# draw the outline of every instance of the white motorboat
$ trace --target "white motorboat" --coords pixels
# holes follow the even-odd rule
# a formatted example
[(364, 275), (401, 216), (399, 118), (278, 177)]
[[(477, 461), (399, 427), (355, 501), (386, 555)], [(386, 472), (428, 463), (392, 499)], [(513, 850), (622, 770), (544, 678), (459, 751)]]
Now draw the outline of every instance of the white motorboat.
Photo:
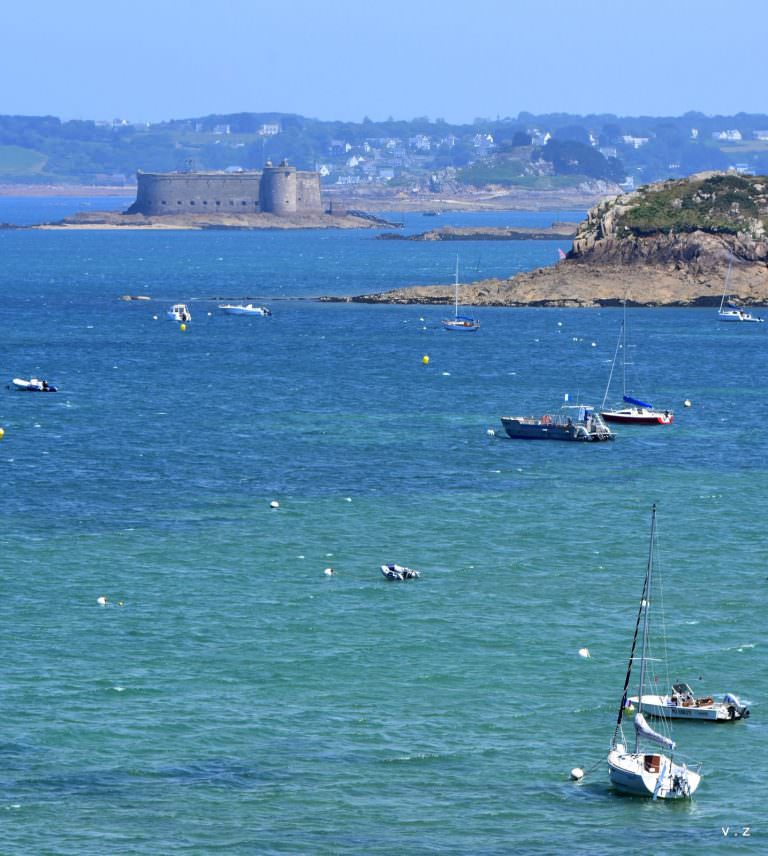
[[(698, 788), (701, 778), (698, 767), (676, 761), (673, 754), (676, 744), (669, 735), (657, 732), (648, 725), (644, 715), (644, 686), (654, 659), (649, 656), (649, 612), (655, 593), (652, 586), (656, 545), (656, 508), (654, 504), (652, 512), (650, 546), (646, 571), (618, 716), (607, 760), (610, 779), (616, 789), (625, 793), (653, 798), (670, 799), (689, 798)], [(622, 726), (623, 717), (629, 713), (627, 693), (633, 666), (638, 658), (640, 665), (639, 687), (637, 697), (640, 701), (634, 719), (635, 741), (633, 750), (628, 749)], [(639, 630), (641, 645), (639, 658), (635, 657)], [(647, 748), (649, 744), (669, 750), (668, 755), (655, 748)], [(663, 717), (662, 728), (668, 732), (668, 721)]]
[(191, 321), (191, 314), (186, 304), (180, 303), (172, 306), (172, 307), (167, 313), (167, 319), (179, 322), (187, 322)]
[[(646, 714), (659, 717), (712, 721), (735, 721), (749, 716), (749, 708), (736, 696), (728, 692), (720, 698), (709, 696), (696, 697), (688, 684), (677, 683), (672, 686), (671, 694), (665, 695), (643, 695), (641, 707)], [(639, 706), (639, 697), (632, 697), (628, 701), (635, 706)]]
[(12, 382), (13, 386), (17, 391), (34, 392), (57, 392), (57, 387), (51, 385), (45, 380), (34, 378), (28, 380), (19, 378), (13, 378)]
[(412, 579), (416, 579), (420, 577), (420, 572), (416, 570), (395, 564), (381, 565), (381, 571), (385, 578), (390, 581), (404, 581)]
[(246, 304), (222, 304), (218, 307), (226, 313), (236, 315), (252, 315), (266, 317), (273, 315), (270, 309), (264, 306), (256, 306), (251, 303)]

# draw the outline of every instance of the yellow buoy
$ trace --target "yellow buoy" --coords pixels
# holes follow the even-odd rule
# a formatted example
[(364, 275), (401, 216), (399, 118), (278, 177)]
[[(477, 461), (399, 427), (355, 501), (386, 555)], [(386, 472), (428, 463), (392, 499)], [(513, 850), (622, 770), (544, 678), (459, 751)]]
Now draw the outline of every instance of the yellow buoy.
[(180, 330), (181, 332), (185, 332), (187, 328), (185, 323), (181, 323), (180, 326)]
[(430, 359), (428, 355), (424, 355), (422, 358), (422, 362), (424, 365), (428, 365), (429, 363), (429, 359)]
[(0, 428), (0, 441), (4, 436), (4, 429), (2, 428)]

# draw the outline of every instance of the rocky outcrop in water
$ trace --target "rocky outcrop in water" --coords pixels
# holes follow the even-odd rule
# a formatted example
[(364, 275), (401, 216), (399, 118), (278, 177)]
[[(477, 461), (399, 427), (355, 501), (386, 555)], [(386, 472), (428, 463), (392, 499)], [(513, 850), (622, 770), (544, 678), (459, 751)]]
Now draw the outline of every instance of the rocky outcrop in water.
[(377, 235), (377, 239), (384, 240), (428, 241), (490, 241), (501, 240), (505, 241), (516, 240), (565, 240), (574, 238), (579, 224), (557, 222), (548, 227), (532, 228), (502, 227), (456, 227), (448, 226), (412, 235), (406, 235), (388, 232)]
[[(654, 306), (719, 305), (729, 267), (728, 290), (736, 304), (768, 304), (768, 177), (709, 173), (657, 184), (598, 203), (581, 223), (566, 259), (551, 267), (543, 268), (502, 280), (489, 280), (461, 286), (459, 298), (464, 305), (493, 305), (593, 306), (618, 304), (625, 300), (630, 304)], [(410, 303), (450, 303), (454, 297), (451, 285), (428, 287), (416, 287), (354, 298), (363, 302)]]

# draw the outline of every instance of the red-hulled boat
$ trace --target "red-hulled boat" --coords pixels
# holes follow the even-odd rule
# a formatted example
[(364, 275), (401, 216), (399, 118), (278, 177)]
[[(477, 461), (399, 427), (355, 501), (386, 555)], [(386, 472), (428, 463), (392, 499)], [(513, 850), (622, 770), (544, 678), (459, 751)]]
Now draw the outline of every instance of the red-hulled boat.
[[(663, 410), (658, 410), (648, 403), (630, 396), (626, 394), (627, 339), (626, 334), (626, 301), (624, 307), (624, 317), (622, 321), (608, 381), (599, 414), (606, 423), (612, 423), (646, 425), (670, 425), (673, 421), (673, 412), (667, 409)], [(616, 407), (605, 409), (605, 405), (607, 400), (618, 356), (620, 350), (622, 351), (623, 399), (623, 404)]]
[(674, 413), (669, 410), (660, 411), (655, 409), (651, 405), (625, 395), (623, 399), (628, 405), (627, 407), (605, 410), (601, 410), (600, 415), (605, 422), (628, 424), (656, 424), (667, 425), (673, 423)]

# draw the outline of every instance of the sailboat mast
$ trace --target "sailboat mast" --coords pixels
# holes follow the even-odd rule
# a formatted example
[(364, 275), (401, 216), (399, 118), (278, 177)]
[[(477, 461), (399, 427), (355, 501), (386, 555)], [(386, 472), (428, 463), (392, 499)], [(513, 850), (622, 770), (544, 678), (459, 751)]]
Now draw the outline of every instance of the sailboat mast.
[(613, 359), (608, 381), (600, 409), (604, 410), (607, 398), (609, 392), (619, 350), (622, 340), (624, 325), (624, 321), (622, 323)]
[[(641, 605), (644, 609), (641, 648), (641, 654), (640, 673), (638, 693), (638, 712), (642, 712), (642, 700), (646, 669), (647, 644), (649, 617), (649, 606), (651, 595), (651, 584), (653, 568), (653, 558), (656, 522), (656, 508), (655, 503), (652, 508), (651, 534), (649, 548), (644, 600)], [(635, 753), (639, 752), (640, 744), (639, 732), (636, 732)]]
[(618, 738), (622, 720), (626, 705), (628, 689), (631, 677), (632, 668), (634, 663), (635, 654), (639, 629), (644, 606), (648, 595), (648, 579), (647, 573), (644, 582), (633, 637), (626, 675), (613, 738), (612, 745), (615, 745)]
[(729, 282), (732, 266), (732, 256), (729, 256), (729, 264), (727, 272), (726, 277), (723, 294), (721, 300), (719, 312), (722, 313), (724, 303), (728, 289)]
[(458, 319), (458, 297), (459, 275), (459, 256), (457, 253), (456, 257), (455, 274), (455, 318)]
[(627, 349), (627, 340), (626, 309), (626, 300), (625, 298), (623, 309), (623, 321), (622, 328), (623, 332), (622, 365), (622, 396), (626, 396), (626, 371)]

